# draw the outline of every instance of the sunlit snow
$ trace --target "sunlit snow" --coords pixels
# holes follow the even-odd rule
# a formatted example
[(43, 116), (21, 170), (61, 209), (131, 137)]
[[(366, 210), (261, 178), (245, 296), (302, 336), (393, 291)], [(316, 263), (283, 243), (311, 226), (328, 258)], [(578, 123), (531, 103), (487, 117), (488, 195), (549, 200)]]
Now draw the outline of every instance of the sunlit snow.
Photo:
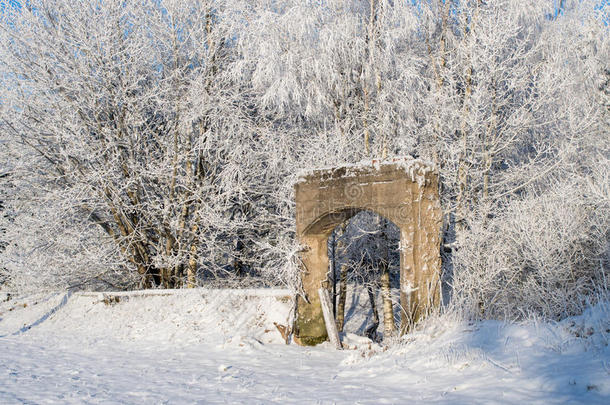
[(119, 293), (119, 303), (100, 293), (81, 293), (14, 297), (7, 302), (5, 293), (0, 298), (0, 403), (123, 403), (127, 404), (176, 403), (323, 403), (403, 404), (407, 403), (485, 404), (494, 403), (534, 404), (572, 403), (605, 404), (610, 403), (609, 305), (599, 305), (581, 316), (555, 324), (530, 321), (521, 325), (490, 321), (469, 324), (441, 317), (388, 348), (353, 333), (366, 319), (365, 308), (354, 299), (349, 304), (348, 334), (342, 337), (348, 350), (336, 351), (328, 343), (312, 348), (286, 345), (273, 323), (286, 324), (293, 304), (284, 290), (185, 290), (153, 293)]

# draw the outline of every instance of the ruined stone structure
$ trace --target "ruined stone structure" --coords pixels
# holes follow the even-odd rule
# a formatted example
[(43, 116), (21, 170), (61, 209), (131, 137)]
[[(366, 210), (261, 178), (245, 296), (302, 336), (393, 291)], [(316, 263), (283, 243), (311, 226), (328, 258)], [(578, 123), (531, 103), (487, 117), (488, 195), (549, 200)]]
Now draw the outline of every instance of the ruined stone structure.
[(297, 237), (304, 248), (301, 254), (302, 271), (301, 276), (306, 299), (299, 297), (297, 304), (297, 314), (294, 325), (295, 339), (300, 344), (313, 345), (325, 340), (327, 335), (317, 290), (326, 283), (329, 264), (327, 249), (327, 240), (334, 228), (362, 210), (370, 210), (393, 222), (400, 230), (400, 296), (402, 324), (402, 332), (406, 331), (432, 308), (438, 305), (440, 294), (440, 234), (442, 219), (438, 193), (438, 175), (431, 164), (418, 159), (403, 158), (390, 161), (373, 161), (369, 164), (317, 170), (304, 175), (295, 186), (296, 202), (296, 225)]

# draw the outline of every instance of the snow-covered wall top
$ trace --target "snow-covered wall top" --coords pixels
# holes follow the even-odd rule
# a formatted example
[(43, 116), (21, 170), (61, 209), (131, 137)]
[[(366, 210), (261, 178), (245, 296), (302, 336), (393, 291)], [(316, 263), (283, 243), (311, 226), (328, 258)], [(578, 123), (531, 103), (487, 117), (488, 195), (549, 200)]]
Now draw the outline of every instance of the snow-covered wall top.
[(402, 170), (410, 177), (413, 182), (417, 182), (422, 187), (425, 183), (427, 173), (436, 172), (436, 167), (433, 162), (426, 160), (408, 156), (383, 159), (378, 159), (366, 160), (356, 163), (332, 167), (319, 168), (303, 170), (298, 173), (298, 179), (296, 184), (312, 180), (326, 181), (335, 180), (339, 178), (345, 178), (366, 175), (382, 169), (382, 167), (392, 166), (398, 170)]

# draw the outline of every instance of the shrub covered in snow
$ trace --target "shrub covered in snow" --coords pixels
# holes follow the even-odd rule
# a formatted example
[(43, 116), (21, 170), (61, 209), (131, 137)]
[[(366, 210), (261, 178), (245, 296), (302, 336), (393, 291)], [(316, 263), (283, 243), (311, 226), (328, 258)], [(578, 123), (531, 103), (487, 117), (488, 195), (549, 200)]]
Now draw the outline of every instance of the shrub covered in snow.
[(532, 314), (557, 319), (580, 313), (589, 304), (608, 294), (610, 275), (609, 237), (610, 233), (610, 196), (596, 195), (591, 185), (581, 185), (568, 183), (538, 195), (527, 195), (522, 199), (510, 201), (506, 208), (491, 218), (485, 216), (474, 219), (469, 232), (465, 232), (459, 236), (459, 248), (454, 256), (453, 295), (454, 304), (479, 316), (498, 318), (521, 318)]

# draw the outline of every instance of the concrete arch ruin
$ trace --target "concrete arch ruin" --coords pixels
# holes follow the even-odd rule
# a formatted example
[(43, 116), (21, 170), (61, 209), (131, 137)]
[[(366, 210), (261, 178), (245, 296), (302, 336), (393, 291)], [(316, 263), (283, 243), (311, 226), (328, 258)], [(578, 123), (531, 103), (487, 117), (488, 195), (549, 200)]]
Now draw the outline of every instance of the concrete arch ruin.
[(373, 211), (391, 221), (400, 229), (400, 297), (402, 325), (400, 329), (403, 333), (440, 303), (440, 250), (442, 215), (438, 192), (438, 175), (432, 164), (419, 159), (402, 158), (389, 161), (373, 161), (369, 164), (315, 170), (302, 176), (295, 186), (297, 239), (304, 248), (300, 255), (301, 265), (301, 276), (305, 297), (298, 297), (294, 330), (295, 342), (306, 345), (314, 345), (328, 338), (317, 291), (326, 281), (329, 263), (327, 248), (328, 237), (336, 226), (363, 210)]

